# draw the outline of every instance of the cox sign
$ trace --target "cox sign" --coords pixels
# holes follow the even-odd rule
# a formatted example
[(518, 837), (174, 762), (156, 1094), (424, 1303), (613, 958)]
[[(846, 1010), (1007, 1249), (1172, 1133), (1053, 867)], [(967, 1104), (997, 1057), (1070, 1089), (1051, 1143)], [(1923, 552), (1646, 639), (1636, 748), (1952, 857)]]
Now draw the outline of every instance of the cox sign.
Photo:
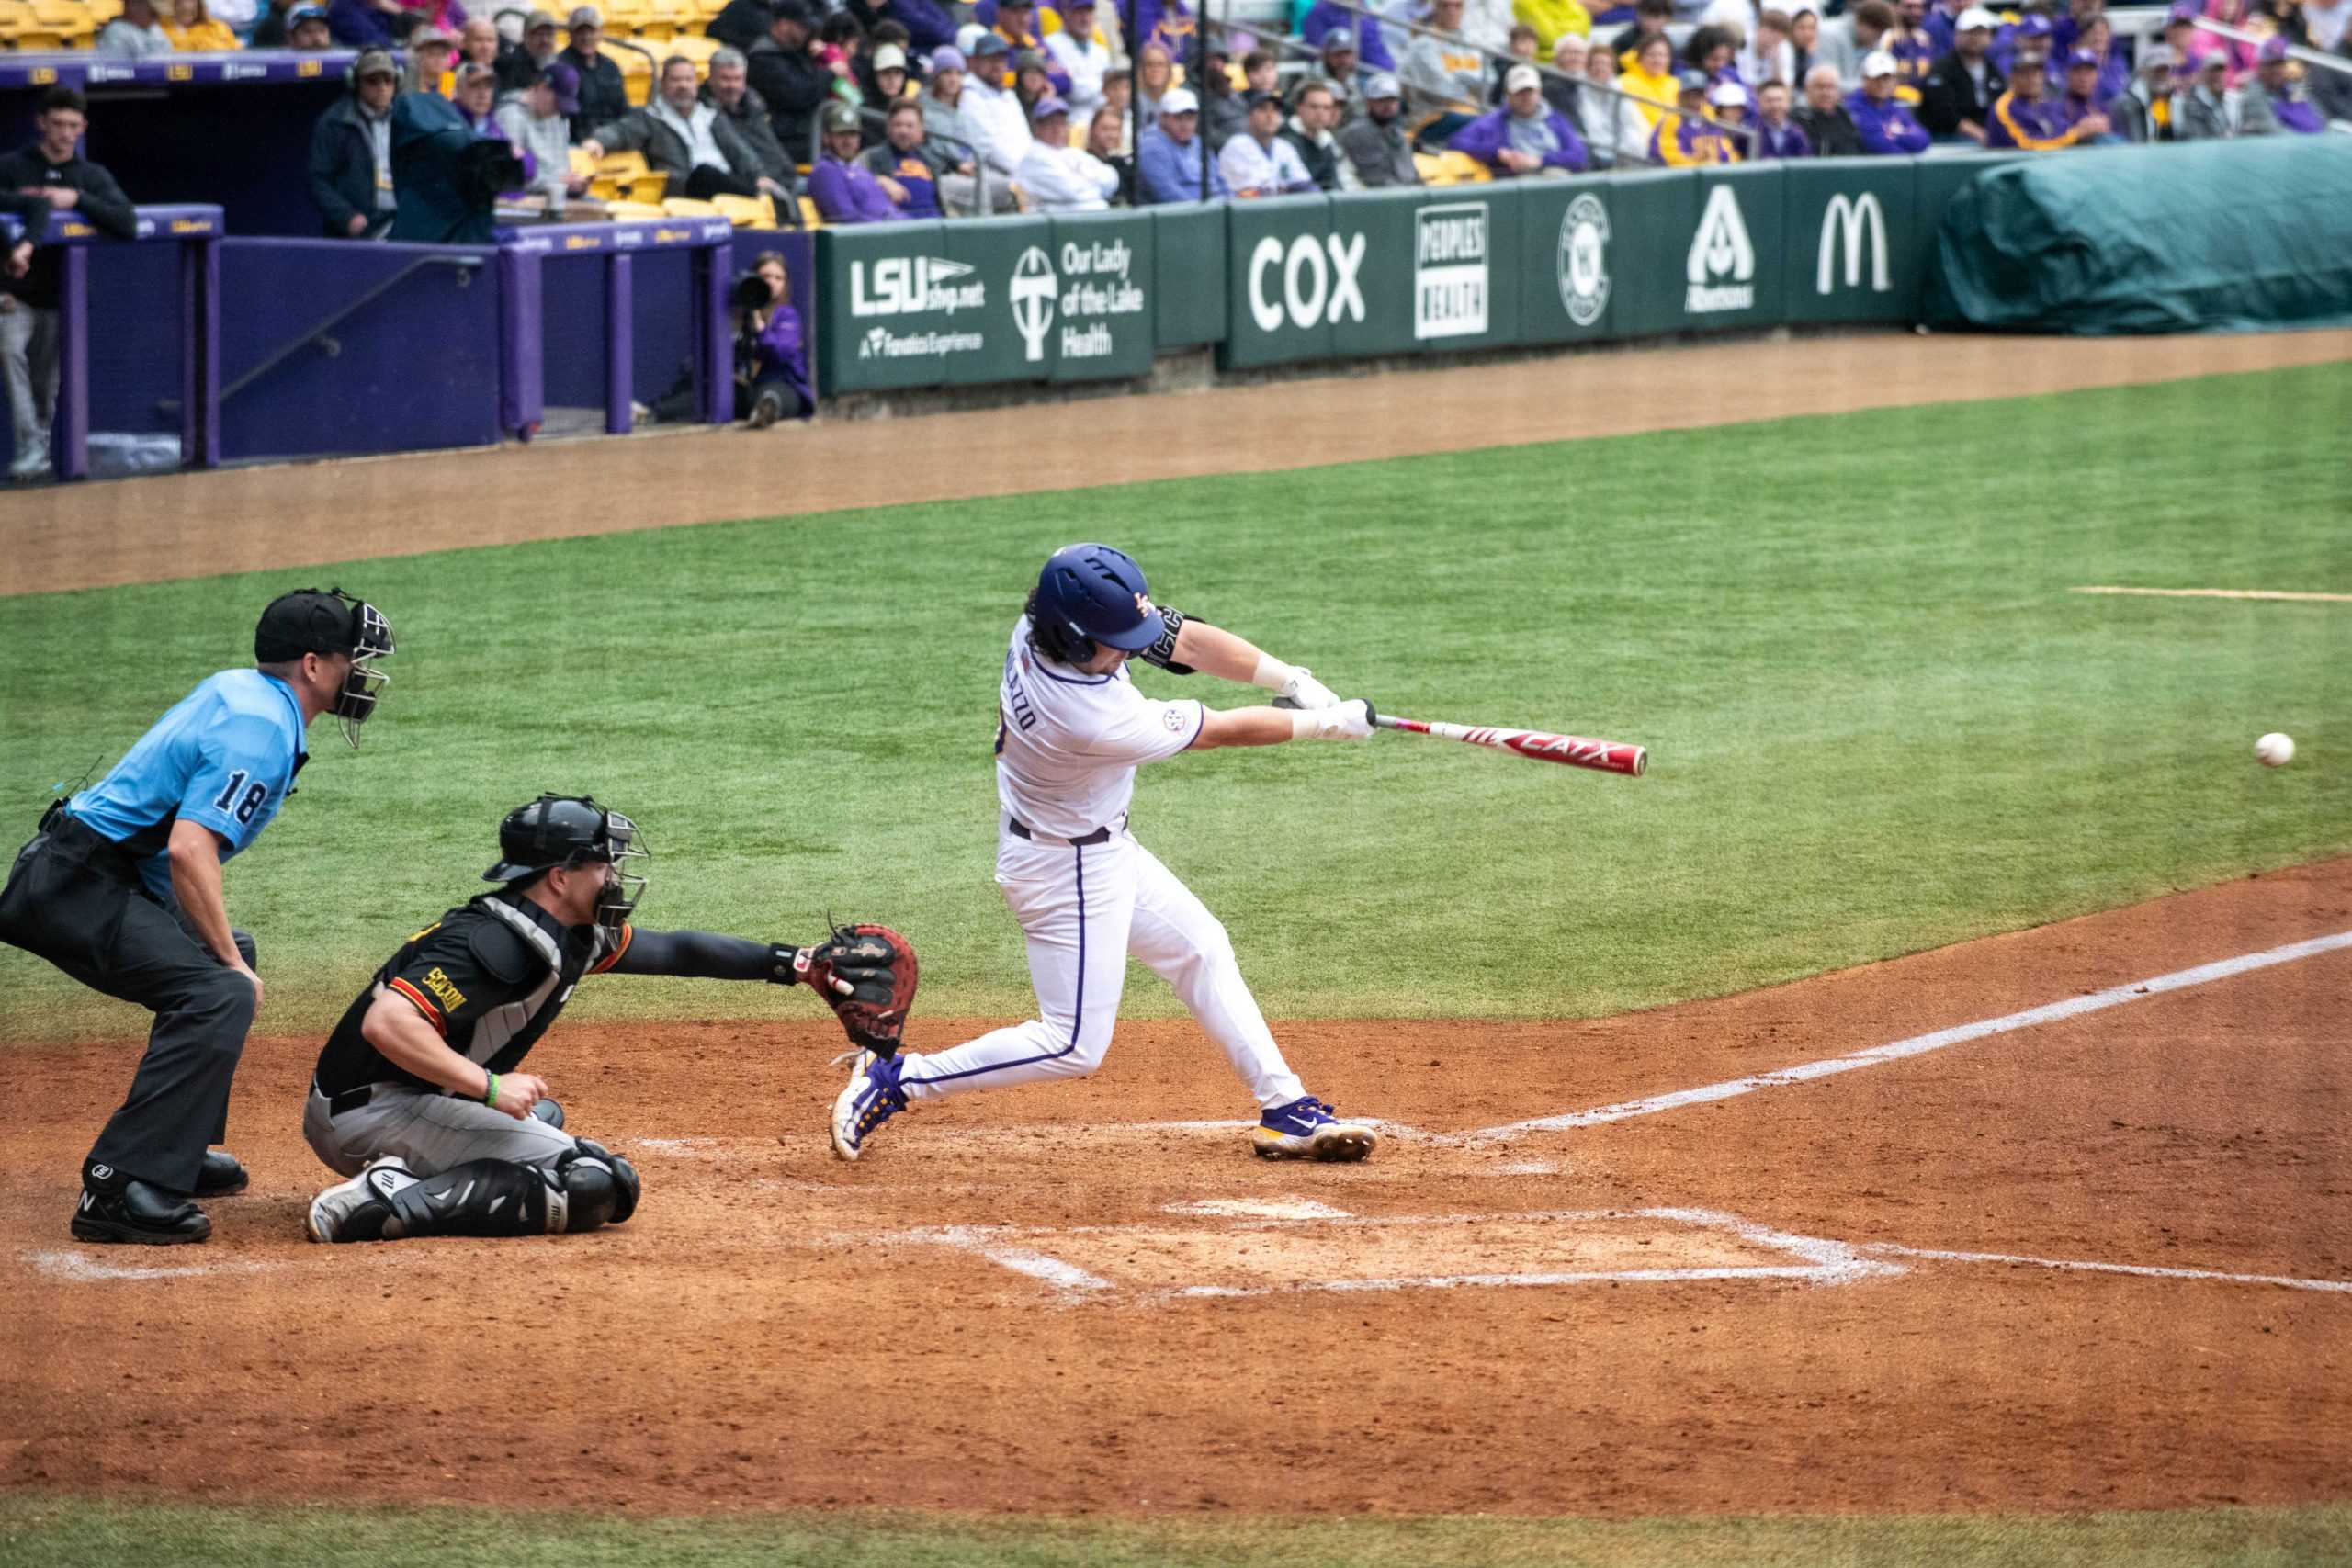
[[(1261, 237), (1252, 251), (1248, 270), (1249, 304), (1259, 330), (1272, 333), (1287, 322), (1302, 330), (1348, 320), (1362, 322), (1366, 313), (1359, 278), (1366, 250), (1366, 235), (1360, 231), (1351, 235), (1299, 235), (1286, 243), (1277, 236)], [(1280, 284), (1278, 297), (1274, 286), (1277, 273)]]

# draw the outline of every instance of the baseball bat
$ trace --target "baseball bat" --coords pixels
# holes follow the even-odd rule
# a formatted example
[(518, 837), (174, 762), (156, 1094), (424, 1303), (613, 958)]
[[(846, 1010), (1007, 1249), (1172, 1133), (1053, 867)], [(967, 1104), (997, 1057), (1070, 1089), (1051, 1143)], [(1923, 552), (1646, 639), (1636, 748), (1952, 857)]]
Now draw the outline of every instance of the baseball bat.
[(1524, 757), (1586, 769), (1641, 777), (1646, 771), (1646, 751), (1644, 746), (1522, 729), (1424, 721), (1382, 714), (1375, 716), (1377, 727), (1505, 750)]

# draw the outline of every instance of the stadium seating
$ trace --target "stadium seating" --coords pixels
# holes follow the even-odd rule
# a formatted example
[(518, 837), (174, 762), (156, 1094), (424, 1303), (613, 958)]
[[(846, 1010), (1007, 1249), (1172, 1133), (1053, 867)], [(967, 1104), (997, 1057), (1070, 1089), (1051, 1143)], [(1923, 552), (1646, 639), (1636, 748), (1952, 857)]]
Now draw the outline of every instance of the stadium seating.
[(1416, 152), (1414, 156), (1417, 169), (1420, 172), (1424, 184), (1434, 186), (1488, 182), (1493, 178), (1491, 171), (1477, 160), (1464, 153), (1449, 150), (1441, 153)]
[(600, 40), (598, 52), (614, 62), (620, 72), (628, 102), (633, 107), (642, 107), (650, 101), (657, 62), (649, 50), (641, 46), (633, 47), (608, 38)]
[(749, 197), (721, 194), (711, 197), (709, 204), (716, 212), (728, 218), (731, 224), (738, 229), (771, 230), (778, 227), (770, 203), (765, 197)]

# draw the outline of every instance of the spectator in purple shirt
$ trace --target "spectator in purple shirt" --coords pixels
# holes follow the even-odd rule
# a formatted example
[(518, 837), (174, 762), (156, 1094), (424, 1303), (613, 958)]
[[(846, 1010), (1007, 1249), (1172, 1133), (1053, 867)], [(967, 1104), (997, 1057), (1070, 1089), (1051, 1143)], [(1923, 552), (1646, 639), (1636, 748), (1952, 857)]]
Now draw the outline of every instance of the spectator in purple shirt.
[(1556, 171), (1566, 173), (1582, 172), (1589, 164), (1586, 148), (1576, 130), (1543, 99), (1541, 73), (1531, 64), (1513, 64), (1504, 75), (1506, 106), (1480, 116), (1453, 134), (1447, 147), (1475, 158), (1501, 177)]
[(823, 108), (823, 152), (808, 177), (808, 192), (827, 224), (852, 224), (891, 220), (906, 216), (903, 210), (910, 198), (906, 187), (893, 177), (875, 175), (856, 162), (862, 145), (860, 111), (838, 101)]
[(1749, 156), (1755, 160), (1811, 157), (1813, 150), (1804, 132), (1790, 118), (1792, 96), (1788, 84), (1776, 79), (1764, 83), (1758, 90), (1759, 114)]
[(1878, 155), (1922, 153), (1929, 145), (1930, 136), (1895, 95), (1899, 68), (1892, 53), (1877, 50), (1863, 58), (1860, 68), (1864, 85), (1847, 99), (1847, 108), (1860, 136), (1864, 152)]
[(2290, 79), (2289, 45), (2285, 37), (2275, 35), (2264, 39), (2257, 51), (2256, 79), (2244, 90), (2243, 134), (2256, 135), (2281, 132), (2316, 135), (2326, 129), (2319, 109), (2303, 96), (2299, 85)]
[(1348, 33), (1350, 47), (1358, 57), (1358, 63), (1370, 70), (1393, 73), (1396, 66), (1379, 24), (1318, 0), (1301, 21), (1300, 35), (1307, 43), (1320, 47), (1329, 34), (1336, 30)]

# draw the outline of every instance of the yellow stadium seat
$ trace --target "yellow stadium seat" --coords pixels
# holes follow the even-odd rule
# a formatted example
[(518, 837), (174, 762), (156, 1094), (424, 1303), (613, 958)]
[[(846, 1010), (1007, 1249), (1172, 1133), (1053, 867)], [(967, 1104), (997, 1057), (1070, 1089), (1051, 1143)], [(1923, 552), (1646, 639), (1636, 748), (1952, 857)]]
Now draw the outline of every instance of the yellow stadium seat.
[(569, 149), (569, 172), (575, 176), (594, 178), (599, 171), (598, 162), (582, 148), (574, 145)]
[(592, 193), (607, 194), (607, 198), (656, 206), (665, 198), (669, 175), (663, 172), (646, 172), (634, 176), (616, 179), (601, 178), (591, 185)]
[(678, 218), (705, 218), (724, 216), (720, 209), (709, 201), (685, 197), (668, 197), (662, 202), (662, 210), (667, 216)]
[(600, 6), (605, 29), (608, 35), (617, 38), (634, 38), (650, 18), (650, 0), (604, 0)]
[(693, 0), (648, 0), (648, 21), (642, 37), (673, 41), (700, 32), (700, 19), (693, 6)]
[(739, 229), (771, 230), (778, 227), (770, 203), (766, 197), (749, 197), (721, 194), (711, 197), (709, 204)]
[(21, 42), (24, 36), (37, 30), (40, 26), (29, 6), (21, 0), (0, 0), (0, 40), (12, 49), (31, 47)]
[(644, 53), (606, 41), (600, 41), (599, 53), (613, 61), (622, 75), (627, 100), (632, 107), (642, 107), (650, 99), (654, 64)]
[(803, 196), (799, 199), (803, 228), (813, 231), (825, 227), (820, 211), (810, 197)]
[(93, 18), (100, 27), (119, 17), (122, 10), (122, 0), (87, 0), (87, 7)]
[(622, 200), (607, 200), (606, 205), (606, 220), (614, 221), (655, 220), (666, 215), (660, 205)]
[(1482, 164), (1468, 154), (1450, 150), (1437, 154), (1415, 153), (1417, 168), (1421, 168), (1425, 184), (1446, 186), (1455, 184), (1489, 182), (1492, 178), (1491, 172)]
[(669, 38), (662, 51), (666, 55), (680, 55), (695, 61), (697, 65), (698, 75), (707, 76), (710, 59), (723, 45), (719, 40), (702, 36), (698, 33), (682, 30)]

